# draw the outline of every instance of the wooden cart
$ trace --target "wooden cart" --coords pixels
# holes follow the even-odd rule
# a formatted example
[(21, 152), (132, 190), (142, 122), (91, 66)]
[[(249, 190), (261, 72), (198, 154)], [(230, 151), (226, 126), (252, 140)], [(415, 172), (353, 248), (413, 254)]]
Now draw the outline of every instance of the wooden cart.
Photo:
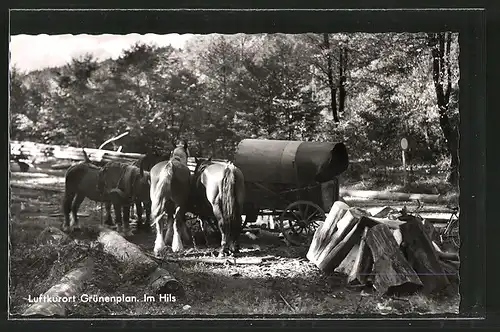
[[(241, 169), (245, 178), (246, 192), (244, 209), (245, 225), (256, 222), (258, 217), (266, 215), (278, 221), (279, 229), (290, 243), (297, 244), (309, 244), (316, 229), (325, 218), (325, 214), (329, 211), (334, 202), (339, 199), (339, 184), (337, 176), (346, 170), (349, 162), (347, 152), (343, 143), (246, 139), (241, 141), (237, 148), (234, 159), (234, 164)], [(321, 165), (327, 163), (333, 168), (329, 172), (332, 176), (326, 180), (318, 182), (316, 176)]]

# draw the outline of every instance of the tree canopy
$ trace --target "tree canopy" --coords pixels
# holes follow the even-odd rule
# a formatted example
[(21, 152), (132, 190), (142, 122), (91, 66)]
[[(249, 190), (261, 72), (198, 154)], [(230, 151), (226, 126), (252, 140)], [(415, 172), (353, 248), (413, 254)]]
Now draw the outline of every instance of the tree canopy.
[(75, 58), (63, 67), (46, 69), (25, 73), (11, 67), (10, 85), (11, 139), (97, 148), (103, 141), (126, 130), (131, 134), (123, 140), (123, 152), (163, 152), (170, 149), (179, 137), (189, 140), (192, 154), (232, 159), (237, 142), (245, 138), (344, 141), (348, 147), (351, 159), (368, 159), (376, 163), (390, 164), (400, 159), (399, 139), (406, 137), (410, 142), (412, 160), (424, 163), (435, 163), (445, 160), (456, 169), (458, 142), (458, 36), (451, 33), (428, 34), (394, 33), (354, 34), (266, 34), (206, 35), (193, 37), (183, 49), (138, 43), (125, 50), (118, 59), (99, 62), (90, 54)]

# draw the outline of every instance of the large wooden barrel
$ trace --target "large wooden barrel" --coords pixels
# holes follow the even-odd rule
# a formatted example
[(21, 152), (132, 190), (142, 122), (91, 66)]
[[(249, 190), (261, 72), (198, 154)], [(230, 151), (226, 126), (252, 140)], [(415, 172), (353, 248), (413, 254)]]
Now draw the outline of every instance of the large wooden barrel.
[[(256, 218), (257, 210), (270, 209), (284, 209), (289, 203), (299, 200), (305, 200), (313, 202), (323, 208), (325, 212), (329, 211), (332, 205), (339, 197), (339, 184), (337, 176), (346, 170), (348, 166), (348, 156), (343, 143), (272, 140), (246, 139), (240, 142), (236, 151), (234, 161), (235, 165), (240, 168), (244, 175), (246, 184), (245, 212), (252, 223)], [(339, 164), (332, 178), (319, 183), (314, 179), (319, 165), (325, 162), (329, 153), (333, 153)]]
[(344, 145), (341, 143), (274, 140), (244, 139), (239, 144), (236, 151), (234, 161), (235, 165), (241, 169), (247, 182), (258, 182), (272, 184), (282, 184), (305, 185), (315, 183), (315, 177), (318, 166), (322, 164), (327, 158), (329, 153), (343, 153), (337, 159), (343, 164), (338, 166), (338, 175), (347, 169), (348, 163), (348, 157), (345, 149), (338, 149), (337, 145)]

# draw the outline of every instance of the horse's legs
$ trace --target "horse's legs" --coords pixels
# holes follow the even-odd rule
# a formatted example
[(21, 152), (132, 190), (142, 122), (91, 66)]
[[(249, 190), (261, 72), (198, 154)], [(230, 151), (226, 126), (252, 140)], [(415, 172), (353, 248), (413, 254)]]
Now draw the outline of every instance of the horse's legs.
[(120, 233), (122, 233), (122, 208), (121, 204), (117, 203), (113, 203), (113, 205), (115, 213), (115, 222), (117, 226), (117, 231)]
[(201, 229), (203, 234), (206, 246), (208, 247), (208, 240), (206, 223), (203, 219), (199, 218), (197, 218), (198, 223), (199, 221), (200, 227)]
[(219, 253), (219, 257), (221, 257), (225, 255), (228, 251), (228, 238), (229, 230), (223, 218), (221, 208), (217, 205), (219, 204), (214, 204), (213, 209), (214, 214), (218, 222), (218, 224), (221, 234), (221, 247)]
[(238, 253), (240, 248), (239, 243), (239, 237), (242, 230), (242, 224), (241, 215), (240, 217), (233, 221), (233, 223), (231, 226), (231, 250), (234, 254)]
[(63, 206), (64, 221), (62, 226), (62, 230), (65, 231), (69, 230), (70, 226), (70, 215), (72, 207), (72, 203), (76, 193), (72, 192), (66, 191), (63, 201), (62, 208)]
[(77, 213), (80, 206), (85, 198), (85, 196), (81, 194), (77, 194), (72, 204), (71, 210), (72, 218), (70, 225), (70, 228), (72, 228), (76, 230), (80, 229), (79, 222), (77, 217)]
[(112, 226), (113, 224), (113, 222), (111, 214), (111, 202), (109, 201), (104, 202), (106, 213), (106, 218), (104, 221), (105, 225)]
[(122, 206), (123, 214), (123, 220), (122, 218), (123, 226), (123, 231), (125, 236), (129, 236), (133, 235), (130, 229), (130, 214), (131, 206), (129, 205), (124, 205)]
[(164, 202), (161, 198), (156, 198), (153, 194), (151, 195), (153, 198), (151, 203), (152, 213), (152, 219), (156, 229), (156, 235), (154, 247), (154, 255), (159, 256), (161, 251), (165, 248), (165, 244), (163, 230), (163, 222), (162, 218), (163, 218), (165, 209)]
[(175, 211), (173, 219), (174, 219), (173, 229), (172, 250), (173, 252), (177, 252), (183, 250), (183, 245), (181, 236), (179, 230), (180, 223), (179, 220), (179, 213), (180, 207), (177, 207)]
[(138, 231), (144, 227), (142, 216), (143, 212), (142, 203), (140, 200), (136, 200), (135, 203), (137, 218), (137, 229)]
[(144, 225), (144, 229), (149, 231), (150, 230), (151, 216), (151, 201), (147, 202), (143, 202), (145, 211), (146, 213), (146, 221)]
[(173, 253), (184, 249), (183, 245), (183, 241), (189, 241), (190, 237), (187, 231), (185, 220), (185, 208), (182, 206), (178, 206), (175, 211), (174, 215), (173, 236), (172, 243), (172, 247)]

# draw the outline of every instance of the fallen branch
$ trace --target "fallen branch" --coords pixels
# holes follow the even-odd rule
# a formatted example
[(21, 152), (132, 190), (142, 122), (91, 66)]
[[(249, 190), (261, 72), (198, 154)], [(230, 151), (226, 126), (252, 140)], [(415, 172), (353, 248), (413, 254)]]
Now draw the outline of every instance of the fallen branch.
[(375, 191), (351, 190), (340, 188), (340, 195), (345, 196), (357, 197), (364, 198), (384, 200), (407, 201), (413, 200), (417, 200), (428, 203), (438, 202), (440, 199), (440, 195), (422, 194), (414, 194), (397, 192)]
[(137, 276), (141, 275), (148, 276), (149, 285), (157, 294), (174, 293), (180, 291), (182, 287), (178, 281), (167, 271), (159, 266), (154, 260), (150, 258), (136, 245), (128, 241), (115, 231), (99, 226), (100, 232), (97, 241), (103, 245), (103, 250), (116, 258), (121, 262), (125, 263), (129, 269), (129, 273), (132, 273)]
[(279, 295), (284, 302), (290, 309), (293, 312), (295, 312), (295, 310), (282, 295), (280, 292)]
[(100, 150), (101, 149), (106, 145), (123, 137), (129, 134), (129, 132), (127, 131), (117, 136), (110, 139), (109, 139), (100, 145), (98, 149)]
[(267, 263), (267, 261), (272, 260), (277, 258), (274, 256), (264, 256), (262, 257), (252, 257), (230, 258), (203, 257), (193, 257), (171, 258), (164, 258), (165, 261), (172, 262), (199, 262), (211, 264), (229, 264), (236, 265), (241, 264), (254, 265), (258, 265)]
[[(58, 284), (51, 287), (48, 291), (41, 295), (40, 302), (32, 304), (23, 314), (23, 316), (66, 316), (68, 307), (72, 303), (76, 300), (77, 295), (82, 288), (85, 281), (91, 277), (94, 265), (92, 258), (87, 258), (80, 267), (71, 271), (61, 278)], [(63, 303), (63, 299), (71, 300)]]
[[(64, 217), (64, 214), (60, 213), (53, 213), (48, 215), (50, 216), (48, 217)], [(85, 213), (81, 213), (83, 214), (78, 213), (77, 216), (78, 217), (89, 217), (90, 215)]]

